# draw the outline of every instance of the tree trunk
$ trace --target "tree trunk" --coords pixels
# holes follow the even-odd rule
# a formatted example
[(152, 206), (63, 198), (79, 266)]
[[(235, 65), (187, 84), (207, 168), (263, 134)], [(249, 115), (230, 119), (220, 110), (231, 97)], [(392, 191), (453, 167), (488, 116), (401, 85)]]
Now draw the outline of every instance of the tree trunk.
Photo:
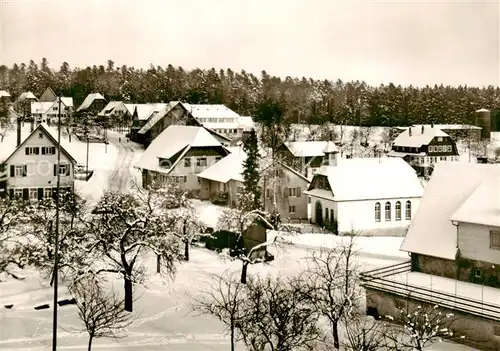
[(185, 250), (185, 261), (189, 261), (189, 241), (185, 241), (184, 252)]
[(158, 275), (159, 274), (161, 273), (161, 256), (159, 255), (157, 255), (157, 265), (156, 269)]
[(133, 310), (133, 289), (132, 282), (130, 278), (130, 275), (126, 275), (124, 279), (125, 299), (125, 311), (132, 312)]
[(248, 262), (243, 262), (243, 264), (241, 276), (241, 282), (242, 284), (246, 284), (247, 282), (247, 272)]
[(230, 343), (231, 347), (231, 351), (234, 351), (235, 349), (235, 329), (234, 322), (235, 321), (231, 320), (230, 327), (230, 339), (231, 337)]
[(91, 336), (89, 337), (88, 346), (88, 351), (91, 351), (92, 346), (93, 336)]
[(334, 349), (339, 350), (340, 345), (339, 340), (338, 327), (338, 323), (336, 322), (334, 322), (332, 326), (332, 330), (334, 345)]

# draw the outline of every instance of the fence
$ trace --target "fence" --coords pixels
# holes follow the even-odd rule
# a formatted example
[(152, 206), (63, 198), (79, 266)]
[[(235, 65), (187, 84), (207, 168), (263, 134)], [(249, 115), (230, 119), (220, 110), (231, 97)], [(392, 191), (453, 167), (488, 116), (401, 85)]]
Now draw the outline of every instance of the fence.
[(396, 295), (431, 304), (436, 304), (441, 307), (495, 320), (500, 320), (500, 306), (461, 296), (438, 291), (419, 286), (406, 283), (389, 280), (387, 277), (411, 271), (411, 261), (407, 261), (402, 263), (364, 272), (360, 276), (365, 288), (391, 293)]

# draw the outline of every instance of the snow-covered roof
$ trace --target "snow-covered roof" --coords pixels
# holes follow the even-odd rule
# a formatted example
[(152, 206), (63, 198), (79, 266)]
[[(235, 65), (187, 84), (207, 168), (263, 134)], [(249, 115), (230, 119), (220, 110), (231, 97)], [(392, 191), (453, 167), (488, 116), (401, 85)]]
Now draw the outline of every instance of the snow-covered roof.
[(324, 150), (327, 145), (327, 141), (295, 141), (293, 142), (286, 142), (285, 145), (289, 150), (295, 157), (307, 157), (320, 156), (324, 156)]
[(333, 141), (328, 141), (327, 144), (323, 150), (323, 153), (332, 153), (339, 152), (339, 148), (337, 147)]
[[(433, 127), (442, 130), (481, 130), (482, 128), (477, 126), (464, 124), (436, 124), (432, 125), (424, 124), (424, 128), (431, 128)], [(420, 128), (423, 126), (421, 125), (413, 125), (413, 127)]]
[(69, 107), (73, 107), (73, 98), (71, 97), (61, 97), (61, 101), (65, 106)]
[[(428, 145), (432, 141), (434, 137), (448, 137), (448, 135), (441, 130), (435, 127), (423, 128), (423, 134), (421, 126), (419, 127), (409, 127), (397, 136), (393, 143), (393, 144), (397, 146), (412, 147), (420, 147), (423, 145)], [(410, 128), (411, 130), (411, 137), (410, 134)]]
[(246, 160), (247, 154), (241, 150), (234, 152), (223, 158), (210, 167), (198, 174), (198, 177), (215, 181), (222, 183), (226, 183), (231, 180), (243, 182), (243, 162)]
[(410, 166), (401, 158), (355, 158), (351, 159), (339, 159), (337, 166), (322, 166), (316, 171), (315, 175), (322, 175), (327, 176), (333, 194), (332, 201), (338, 201), (373, 200), (383, 199), (406, 198), (420, 198), (423, 194), (423, 188), (414, 169)]
[(166, 106), (160, 110), (155, 114), (151, 115), (147, 122), (138, 132), (140, 134), (144, 134), (148, 131), (157, 123), (179, 103), (178, 101), (172, 101), (165, 105)]
[(93, 102), (93, 101), (98, 100), (105, 100), (105, 98), (99, 93), (92, 93), (88, 95), (87, 96), (82, 103), (78, 108), (77, 111), (80, 111), (88, 109)]
[(255, 125), (252, 117), (250, 116), (239, 116), (238, 121), (239, 125), (239, 129), (240, 128), (244, 130), (251, 130), (254, 126)]
[(29, 92), (24, 92), (15, 100), (19, 102), (21, 101), (28, 100), (38, 100), (35, 95), (31, 92), (27, 91)]
[(54, 104), (54, 102), (39, 102), (35, 101), (37, 102), (31, 102), (31, 113), (34, 114), (42, 114), (47, 112)]
[(6, 97), (10, 97), (11, 96), (8, 92), (4, 90), (0, 90), (0, 98)]
[(240, 115), (233, 111), (224, 105), (220, 104), (194, 104), (182, 103), (188, 112), (189, 111), (194, 118), (238, 118)]
[[(164, 130), (159, 136), (155, 138), (146, 150), (141, 158), (136, 165), (137, 168), (152, 170), (167, 173), (176, 165), (174, 164), (168, 169), (159, 167), (159, 158), (165, 159), (169, 159), (180, 152), (187, 152), (191, 147), (222, 146), (205, 128), (195, 126), (171, 125)], [(180, 155), (177, 159), (179, 159), (184, 155)]]
[(133, 115), (136, 108), (139, 121), (140, 120), (148, 120), (148, 119), (154, 112), (158, 112), (163, 109), (167, 107), (168, 104), (164, 103), (158, 103), (136, 104), (131, 104), (125, 103), (127, 104), (124, 104), (129, 113)]
[[(441, 162), (436, 164), (430, 180), (427, 185), (419, 207), (412, 221), (408, 232), (401, 246), (402, 251), (412, 252), (445, 259), (454, 260), (457, 254), (457, 229), (452, 223), (451, 218), (473, 221), (489, 221), (492, 217), (484, 215), (489, 213), (496, 200), (491, 197), (498, 197), (498, 191), (483, 198), (485, 189), (480, 186), (486, 181), (485, 187), (490, 190), (496, 178), (500, 176), (500, 165), (492, 164), (480, 164), (461, 162)], [(470, 206), (478, 206), (477, 210), (473, 210), (469, 213), (464, 213), (472, 208)], [(486, 204), (479, 204), (482, 200)]]
[(480, 109), (475, 112), (490, 112), (490, 110), (483, 108)]
[(119, 105), (123, 103), (122, 101), (111, 101), (97, 114), (100, 116), (109, 116), (115, 108)]

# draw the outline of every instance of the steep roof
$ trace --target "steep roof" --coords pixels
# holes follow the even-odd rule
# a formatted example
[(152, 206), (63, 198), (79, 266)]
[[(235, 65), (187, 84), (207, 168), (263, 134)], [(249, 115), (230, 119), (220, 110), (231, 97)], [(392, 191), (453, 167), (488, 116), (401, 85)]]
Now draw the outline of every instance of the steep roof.
[(53, 90), (49, 87), (47, 87), (45, 91), (41, 95), (39, 100), (45, 102), (54, 102), (57, 97), (57, 96)]
[(132, 115), (134, 114), (134, 110), (137, 109), (137, 113), (139, 121), (140, 120), (148, 120), (149, 117), (155, 112), (157, 112), (165, 108), (168, 104), (162, 103), (158, 103), (136, 104), (132, 104), (126, 103), (124, 104), (130, 114)]
[(28, 91), (29, 92), (24, 92), (18, 97), (17, 101), (20, 101), (28, 99), (38, 100), (34, 94), (32, 92)]
[(254, 126), (255, 125), (252, 117), (250, 116), (239, 116), (238, 120), (239, 128), (243, 129), (244, 130), (251, 130)]
[(323, 153), (333, 153), (338, 152), (340, 151), (338, 147), (337, 147), (333, 141), (328, 141), (326, 146), (325, 147), (323, 151)]
[(243, 176), (242, 174), (244, 169), (243, 164), (247, 157), (246, 153), (241, 150), (230, 154), (219, 161), (210, 167), (198, 174), (198, 177), (215, 181), (222, 183), (226, 183), (231, 180), (243, 182)]
[(0, 98), (5, 97), (9, 97), (11, 96), (8, 92), (4, 90), (0, 90)]
[[(14, 138), (10, 138), (9, 142), (5, 142), (1, 144), (0, 153), (0, 158), (4, 163), (8, 161), (13, 154), (18, 150), (23, 148), (24, 143), (27, 141), (30, 136), (39, 131), (42, 130), (49, 138), (54, 145), (57, 146), (58, 135), (57, 129), (51, 128), (47, 124), (43, 123), (35, 127), (32, 133), (27, 133), (21, 134), (21, 144), (16, 148), (16, 137), (14, 134)], [(67, 147), (65, 140), (61, 137), (61, 152), (67, 156), (73, 163), (77, 163), (73, 156), (68, 152)], [(15, 129), (13, 133), (16, 133)]]
[[(31, 102), (31, 113), (34, 114), (41, 114), (46, 113), (54, 106), (58, 106), (58, 100), (50, 102), (41, 102), (35, 101)], [(61, 100), (61, 104), (68, 107), (72, 107), (73, 105), (73, 99), (71, 98), (62, 97)]]
[[(426, 187), (424, 195), (406, 236), (401, 245), (401, 250), (452, 260), (456, 259), (457, 249), (457, 239), (456, 228), (451, 221), (453, 217), (456, 221), (474, 222), (478, 221), (487, 222), (498, 219), (490, 218), (495, 212), (495, 203), (498, 197), (498, 192), (493, 192), (496, 181), (500, 175), (500, 165), (494, 164), (481, 164), (461, 162), (441, 162), (436, 164), (430, 180)], [(472, 210), (473, 205), (478, 207)], [(492, 192), (486, 194), (487, 190)]]
[(82, 103), (77, 109), (76, 112), (88, 109), (95, 100), (105, 100), (105, 98), (99, 93), (92, 93), (88, 95), (87, 96)]
[(193, 117), (198, 118), (238, 118), (240, 115), (233, 111), (224, 105), (220, 104), (194, 104), (182, 103), (186, 109), (186, 110), (190, 112)]
[(285, 145), (295, 157), (307, 157), (320, 156), (324, 156), (324, 150), (327, 145), (327, 141), (297, 141), (293, 142), (286, 142)]
[[(435, 127), (424, 128), (422, 133), (422, 127), (409, 127), (396, 137), (393, 144), (397, 146), (412, 147), (420, 147), (423, 145), (427, 145), (431, 142), (434, 137), (448, 137), (448, 135), (441, 130)], [(411, 137), (410, 134), (410, 128), (411, 130)]]
[(123, 103), (124, 102), (118, 101), (111, 101), (97, 114), (100, 116), (107, 116), (119, 105)]
[[(71, 97), (61, 97), (61, 101), (65, 106), (69, 107), (73, 107), (73, 98)], [(57, 103), (57, 100), (56, 101)]]
[(339, 159), (337, 166), (321, 166), (314, 175), (323, 175), (327, 177), (333, 194), (332, 201), (340, 201), (371, 200), (401, 198), (420, 198), (423, 194), (423, 189), (414, 169), (410, 166), (401, 158), (356, 158), (352, 159)]
[(191, 147), (216, 146), (222, 146), (206, 129), (202, 127), (178, 125), (171, 125), (164, 130), (148, 147), (141, 158), (136, 165), (137, 168), (152, 170), (160, 172), (167, 173), (175, 166), (175, 161), (169, 169), (159, 167), (159, 158), (165, 159), (169, 159), (179, 153), (183, 153), (176, 159), (180, 159)]
[(155, 114), (150, 117), (146, 123), (138, 132), (140, 134), (144, 134), (148, 131), (176, 106), (180, 102), (176, 101), (172, 101), (165, 105), (166, 106), (161, 109)]

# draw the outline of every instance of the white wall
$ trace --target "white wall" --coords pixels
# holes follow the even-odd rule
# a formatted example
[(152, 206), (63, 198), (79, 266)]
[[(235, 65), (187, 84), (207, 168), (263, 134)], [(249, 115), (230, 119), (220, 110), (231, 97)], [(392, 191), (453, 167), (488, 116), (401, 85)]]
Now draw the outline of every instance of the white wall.
[(490, 249), (490, 230), (500, 231), (500, 228), (489, 227), (483, 225), (464, 223), (459, 223), (458, 244), (460, 251), (460, 256), (464, 258), (497, 264), (500, 264), (500, 250)]
[[(39, 130), (28, 138), (21, 148), (16, 151), (8, 161), (6, 169), (8, 180), (8, 188), (29, 188), (54, 187), (56, 183), (56, 177), (53, 172), (53, 168), (57, 161), (57, 149), (55, 155), (42, 155), (40, 148), (39, 154), (40, 155), (25, 155), (25, 147), (36, 146), (42, 148), (44, 146), (50, 147), (55, 146), (44, 132), (43, 138), (39, 138)], [(73, 181), (74, 171), (69, 159), (64, 153), (61, 153), (61, 163), (69, 164), (71, 169), (69, 176), (61, 175), (60, 182), (62, 187), (72, 185)], [(27, 165), (27, 177), (10, 177), (10, 165)]]
[[(395, 229), (400, 228), (403, 230), (409, 226), (411, 221), (405, 219), (405, 204), (407, 200), (411, 200), (412, 206), (411, 216), (414, 217), (420, 203), (420, 198), (404, 199), (372, 200), (337, 202), (315, 197), (311, 197), (311, 218), (313, 223), (316, 223), (316, 201), (321, 202), (322, 206), (323, 220), (325, 217), (325, 208), (333, 209), (339, 226), (339, 232), (362, 231), (372, 230)], [(387, 201), (391, 202), (391, 221), (385, 221), (385, 215), (384, 206)], [(380, 202), (381, 208), (381, 218), (380, 222), (375, 222), (375, 206), (376, 202)], [(396, 222), (395, 211), (395, 206), (397, 201), (401, 201), (401, 220)]]
[[(194, 190), (201, 189), (201, 184), (197, 175), (204, 170), (210, 167), (216, 163), (216, 156), (195, 156), (189, 157), (191, 160), (191, 167), (185, 167), (185, 162), (184, 160), (186, 157), (183, 157), (176, 166), (170, 173), (171, 176), (187, 176), (187, 181), (184, 185), (184, 188), (188, 190)], [(207, 166), (196, 166), (197, 162), (196, 160), (200, 157), (205, 157), (207, 160)]]

